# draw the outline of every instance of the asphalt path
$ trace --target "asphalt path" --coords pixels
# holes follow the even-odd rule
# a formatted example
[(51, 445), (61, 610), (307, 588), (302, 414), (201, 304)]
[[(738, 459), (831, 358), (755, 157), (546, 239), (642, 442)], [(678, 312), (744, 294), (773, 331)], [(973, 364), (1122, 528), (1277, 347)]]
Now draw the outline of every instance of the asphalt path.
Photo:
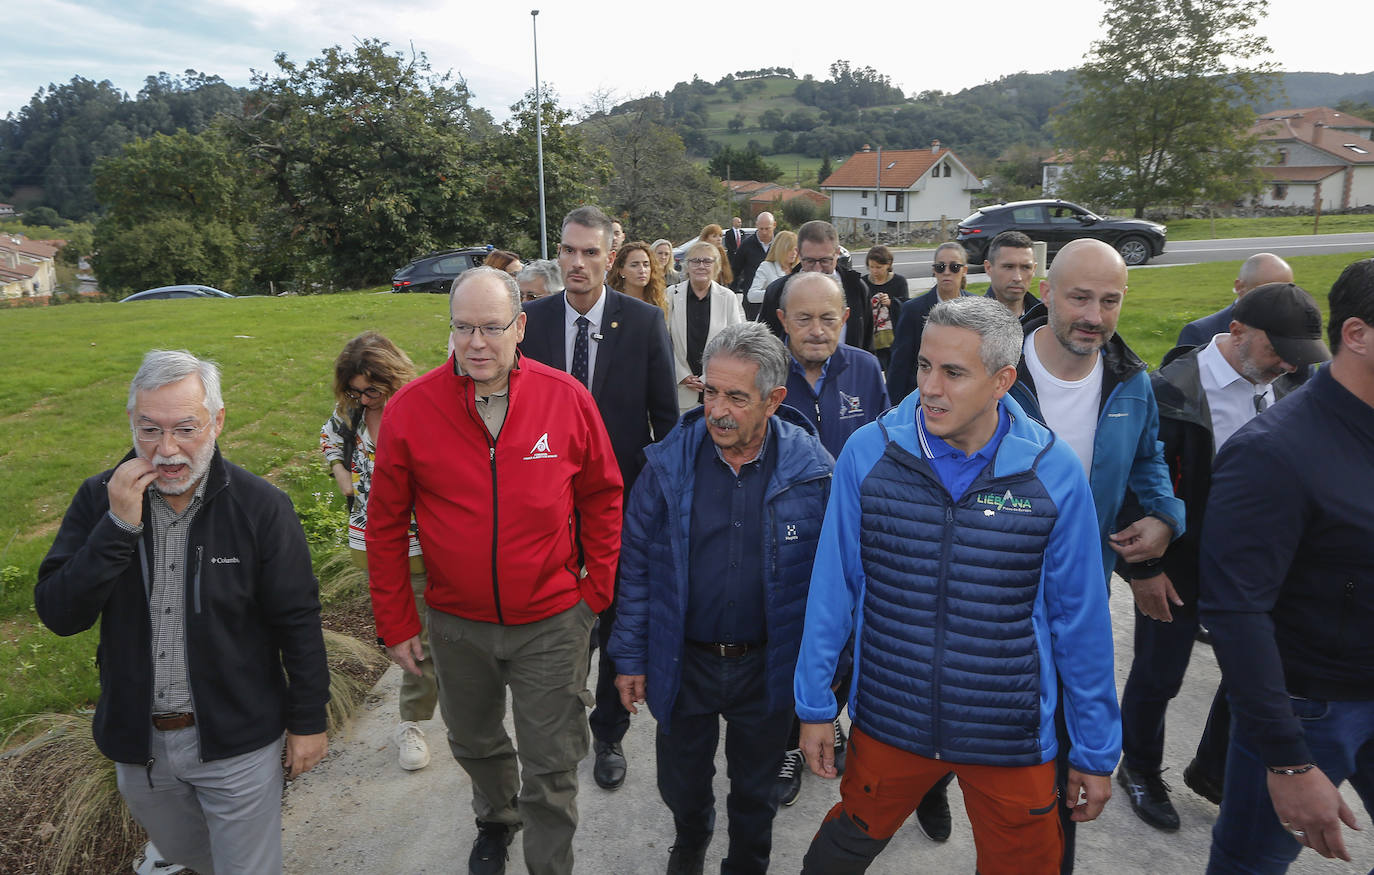
[[(403, 772), (397, 765), (393, 733), (398, 721), (399, 669), (393, 666), (378, 683), (358, 717), (340, 737), (331, 738), (329, 756), (315, 769), (290, 784), (284, 812), (285, 871), (294, 875), (340, 875), (353, 872), (398, 875), (463, 872), (475, 834), (471, 785), (448, 751), (443, 722), (437, 717), (424, 723), (432, 754), (432, 764), (419, 772)], [(1176, 833), (1163, 833), (1143, 823), (1132, 811), (1124, 791), (1113, 781), (1113, 796), (1099, 820), (1078, 828), (1078, 874), (1083, 875), (1186, 875), (1204, 870), (1217, 808), (1182, 785), (1181, 774), (1192, 755), (1220, 676), (1210, 647), (1196, 646), (1182, 690), (1169, 709), (1165, 764), (1182, 825)], [(590, 755), (579, 765), (579, 827), (575, 838), (576, 872), (591, 875), (649, 875), (664, 872), (674, 833), (671, 816), (657, 794), (654, 765), (655, 723), (647, 709), (641, 709), (623, 743), (630, 764), (626, 784), (616, 792), (601, 791), (592, 781)], [(949, 792), (954, 822), (952, 839), (939, 845), (926, 839), (913, 822), (905, 824), (869, 871), (873, 875), (974, 872), (975, 850), (957, 782)], [(794, 874), (822, 818), (838, 798), (838, 783), (807, 774), (797, 804), (779, 812), (774, 824), (771, 872)], [(1327, 860), (1306, 849), (1290, 871), (1294, 875), (1360, 875), (1374, 868), (1374, 834), (1368, 814), (1347, 782), (1341, 792), (1364, 830), (1344, 832), (1353, 863)], [(1129, 587), (1116, 577), (1111, 597), (1117, 687), (1123, 687), (1131, 662), (1133, 610)], [(718, 750), (714, 782), (717, 812), (716, 834), (708, 851), (706, 872), (717, 872), (727, 843), (726, 783), (723, 750)], [(525, 872), (521, 834), (510, 851), (509, 875)]]
[[(1285, 257), (1367, 251), (1374, 248), (1374, 232), (1244, 238), (1192, 241), (1168, 241), (1163, 254), (1150, 260), (1149, 266), (1175, 265), (1222, 261), (1238, 261), (1260, 252), (1270, 252)], [(935, 248), (894, 250), (895, 271), (909, 279), (928, 279), (932, 277), (931, 266)], [(851, 248), (855, 268), (863, 272), (863, 254), (867, 248), (855, 246)]]

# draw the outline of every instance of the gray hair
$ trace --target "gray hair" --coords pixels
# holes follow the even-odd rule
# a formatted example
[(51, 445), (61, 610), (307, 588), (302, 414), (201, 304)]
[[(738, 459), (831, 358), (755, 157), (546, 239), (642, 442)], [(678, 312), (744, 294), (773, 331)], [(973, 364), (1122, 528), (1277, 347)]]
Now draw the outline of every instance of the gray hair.
[(543, 281), (546, 289), (552, 294), (562, 289), (563, 285), (561, 270), (557, 262), (553, 260), (542, 259), (533, 261), (527, 264), (517, 277), (517, 281), (539, 279)]
[(130, 384), (126, 408), (126, 412), (133, 414), (138, 392), (153, 391), (178, 382), (192, 375), (198, 376), (204, 389), (205, 396), (203, 402), (211, 417), (216, 416), (224, 407), (222, 398), (220, 372), (217, 364), (212, 361), (200, 359), (186, 350), (170, 350), (154, 349), (145, 354), (141, 365)]
[(522, 300), (517, 280), (504, 270), (483, 266), (470, 268), (457, 276), (453, 282), (450, 292), (449, 301), (450, 313), (452, 309), (453, 301), (461, 285), (471, 280), (487, 277), (495, 278), (503, 285), (510, 298), (513, 318), (522, 311)]
[(938, 325), (968, 329), (981, 337), (979, 356), (989, 376), (1005, 367), (1017, 365), (1021, 357), (1024, 341), (1024, 332), (1018, 320), (1006, 307), (995, 300), (982, 297), (961, 297), (938, 303), (930, 310), (925, 326)]
[(569, 224), (573, 224), (599, 231), (603, 236), (604, 245), (607, 251), (611, 250), (613, 236), (612, 219), (596, 206), (590, 205), (584, 205), (573, 210), (566, 214), (559, 229), (566, 228)]
[(824, 282), (837, 298), (842, 312), (848, 308), (848, 303), (842, 286), (830, 275), (813, 272), (798, 272), (788, 276), (784, 284), (778, 305), (783, 311), (787, 311), (787, 301), (790, 292), (794, 286), (808, 282)]
[(765, 397), (775, 388), (785, 386), (789, 364), (789, 354), (781, 341), (762, 322), (743, 322), (727, 326), (708, 341), (702, 353), (703, 375), (711, 358), (717, 354), (757, 364), (756, 383), (761, 397)]

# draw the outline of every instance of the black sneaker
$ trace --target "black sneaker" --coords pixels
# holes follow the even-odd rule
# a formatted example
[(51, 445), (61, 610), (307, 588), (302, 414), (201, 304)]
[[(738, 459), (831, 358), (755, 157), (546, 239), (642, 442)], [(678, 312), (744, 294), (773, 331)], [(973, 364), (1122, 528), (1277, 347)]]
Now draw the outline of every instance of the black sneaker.
[(507, 824), (492, 822), (485, 822), (477, 820), (478, 834), (469, 857), (469, 875), (504, 875), (508, 853), (507, 848), (512, 843), (515, 831)]
[(1180, 825), (1179, 817), (1169, 798), (1169, 787), (1163, 780), (1160, 772), (1145, 773), (1132, 770), (1123, 762), (1117, 773), (1117, 781), (1127, 793), (1131, 807), (1144, 822), (1163, 831), (1176, 831)]
[(790, 806), (796, 802), (800, 792), (803, 773), (805, 769), (805, 761), (800, 749), (794, 749), (785, 753), (782, 764), (777, 777), (777, 790), (780, 804), (784, 806)]
[(952, 819), (948, 801), (948, 783), (942, 780), (930, 789), (920, 802), (915, 813), (918, 826), (925, 836), (934, 842), (943, 842), (949, 840), (952, 829)]
[(838, 715), (834, 721), (834, 765), (838, 775), (843, 775), (845, 766), (847, 747), (847, 738), (841, 725)]
[(703, 842), (689, 843), (678, 837), (670, 850), (670, 855), (666, 871), (668, 875), (703, 875), (705, 854), (707, 843)]
[(1218, 780), (1206, 772), (1196, 757), (1184, 769), (1183, 778), (1185, 785), (1196, 793), (1214, 804), (1220, 805), (1223, 797), (1223, 782)]

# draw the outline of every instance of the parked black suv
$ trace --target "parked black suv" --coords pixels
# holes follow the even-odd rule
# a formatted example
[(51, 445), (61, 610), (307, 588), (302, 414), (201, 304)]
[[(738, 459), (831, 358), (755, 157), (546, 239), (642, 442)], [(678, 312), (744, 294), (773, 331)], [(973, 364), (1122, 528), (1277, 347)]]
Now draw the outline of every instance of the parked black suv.
[(489, 245), (484, 247), (472, 247), (448, 250), (423, 256), (412, 261), (392, 276), (392, 293), (424, 293), (447, 294), (457, 276), (470, 268), (481, 265), (493, 248)]
[(1044, 241), (1051, 257), (1066, 243), (1079, 238), (1095, 238), (1110, 244), (1119, 251), (1127, 265), (1140, 265), (1163, 252), (1166, 240), (1165, 225), (1138, 219), (1101, 218), (1085, 208), (1066, 201), (1046, 199), (985, 206), (959, 223), (956, 239), (967, 249), (970, 262), (976, 264), (985, 261), (987, 248), (993, 238), (1003, 231), (1014, 230), (1024, 233), (1034, 241)]

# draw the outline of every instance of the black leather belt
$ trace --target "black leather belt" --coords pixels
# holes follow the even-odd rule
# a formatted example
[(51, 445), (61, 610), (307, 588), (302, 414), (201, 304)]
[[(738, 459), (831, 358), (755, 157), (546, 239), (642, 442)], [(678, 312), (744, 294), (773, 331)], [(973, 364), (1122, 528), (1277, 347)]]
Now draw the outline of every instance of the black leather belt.
[(171, 731), (189, 727), (195, 725), (195, 715), (191, 712), (184, 713), (158, 714), (152, 716), (152, 723), (155, 728), (161, 731)]
[(711, 653), (717, 656), (727, 658), (738, 658), (761, 648), (764, 644), (758, 643), (730, 644), (730, 643), (686, 641), (687, 645), (696, 649)]

